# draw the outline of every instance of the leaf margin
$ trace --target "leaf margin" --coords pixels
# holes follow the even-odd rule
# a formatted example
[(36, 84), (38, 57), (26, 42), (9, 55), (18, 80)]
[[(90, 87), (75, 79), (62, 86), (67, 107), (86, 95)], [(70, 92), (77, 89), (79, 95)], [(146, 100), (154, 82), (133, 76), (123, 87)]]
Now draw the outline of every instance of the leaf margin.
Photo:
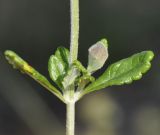
[(139, 72), (140, 75), (139, 76), (135, 76), (128, 81), (119, 83), (120, 84), (115, 84), (116, 85), (120, 85), (132, 83), (133, 81), (141, 79), (143, 74), (147, 72), (150, 68), (151, 66), (151, 62), (154, 57), (154, 53), (151, 51), (143, 51), (139, 53), (137, 53), (129, 57), (116, 62), (116, 63), (111, 64), (100, 77), (97, 78), (99, 79), (97, 79), (92, 83), (87, 86), (84, 90), (82, 95), (84, 95), (94, 91), (97, 91), (104, 88), (114, 85), (114, 84), (110, 84), (106, 85), (105, 84), (99, 87), (100, 86), (95, 86), (97, 87), (93, 86), (97, 83), (97, 80), (99, 84), (102, 80), (103, 76), (105, 76), (106, 72), (108, 72), (109, 68), (115, 64), (122, 61), (129, 59), (130, 59), (135, 56), (142, 53), (146, 53), (145, 60), (145, 61), (142, 66), (146, 65), (145, 66), (144, 68), (143, 66), (143, 70)]
[(53, 55), (51, 55), (48, 61), (48, 69), (49, 75), (52, 80), (53, 81), (57, 84), (59, 88), (63, 90), (62, 81), (65, 76), (66, 75), (69, 68), (69, 50), (67, 48), (60, 46), (62, 47), (58, 47)]
[(29, 64), (13, 51), (9, 50), (6, 50), (4, 53), (4, 54), (6, 58), (9, 63), (10, 64), (14, 67), (12, 68), (18, 69), (23, 73), (27, 74), (28, 75), (32, 78), (39, 83), (48, 90), (61, 100), (62, 102), (66, 102), (65, 101), (63, 97), (61, 92), (50, 83), (46, 77), (41, 74), (35, 69), (29, 65)]

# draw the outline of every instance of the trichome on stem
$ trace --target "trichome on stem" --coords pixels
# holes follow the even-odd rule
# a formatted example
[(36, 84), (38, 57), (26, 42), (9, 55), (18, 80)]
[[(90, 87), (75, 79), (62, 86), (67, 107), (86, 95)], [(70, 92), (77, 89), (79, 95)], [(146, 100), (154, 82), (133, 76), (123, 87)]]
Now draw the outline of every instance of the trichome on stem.
[(89, 48), (88, 62), (88, 66), (85, 68), (77, 58), (78, 54), (78, 49), (79, 27), (79, 0), (70, 0), (71, 28), (71, 32), (70, 51), (66, 48), (62, 47), (58, 47), (56, 51), (49, 59), (48, 65), (48, 69), (50, 77), (59, 89), (58, 89), (50, 83), (46, 77), (41, 74), (35, 69), (14, 52), (10, 50), (5, 51), (5, 56), (8, 61), (14, 68), (18, 69), (24, 73), (28, 74), (31, 77), (38, 82), (62, 101), (66, 104), (67, 111), (66, 118), (66, 135), (74, 135), (75, 123), (75, 103), (79, 100), (85, 95), (91, 92), (103, 89), (104, 88), (115, 85), (119, 85), (128, 84), (135, 80), (139, 80), (145, 72), (149, 70), (151, 66), (151, 60), (153, 59), (154, 55), (152, 51), (144, 51), (133, 55), (128, 58), (123, 59), (109, 66), (102, 75), (97, 78), (93, 76), (94, 72), (102, 68), (108, 58), (108, 43), (106, 39), (102, 39), (93, 45)]

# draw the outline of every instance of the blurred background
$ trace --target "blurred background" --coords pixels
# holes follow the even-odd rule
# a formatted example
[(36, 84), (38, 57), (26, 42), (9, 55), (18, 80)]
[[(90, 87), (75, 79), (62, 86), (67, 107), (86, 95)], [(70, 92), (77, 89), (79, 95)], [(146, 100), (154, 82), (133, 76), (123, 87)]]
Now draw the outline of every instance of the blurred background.
[[(160, 67), (159, 69), (160, 58), (159, 52), (160, 48), (160, 0), (84, 0), (80, 0), (80, 33), (79, 60), (86, 66), (88, 55), (88, 48), (102, 38), (106, 37), (109, 42), (109, 50), (110, 56), (104, 68), (94, 75), (98, 77), (107, 67), (110, 63), (114, 62), (138, 52), (145, 50), (153, 50), (155, 53), (155, 58), (151, 69), (148, 73), (144, 75), (142, 79), (130, 85), (118, 86), (114, 86), (85, 96), (81, 101), (77, 103), (76, 112), (76, 135), (160, 135)], [(65, 105), (54, 96), (33, 80), (27, 76), (19, 73), (19, 71), (13, 70), (11, 66), (5, 60), (3, 53), (6, 49), (10, 49), (16, 52), (40, 72), (49, 78), (47, 68), (47, 64), (49, 56), (54, 53), (55, 49), (59, 46), (69, 47), (70, 29), (69, 0), (0, 0), (0, 135), (65, 135)]]

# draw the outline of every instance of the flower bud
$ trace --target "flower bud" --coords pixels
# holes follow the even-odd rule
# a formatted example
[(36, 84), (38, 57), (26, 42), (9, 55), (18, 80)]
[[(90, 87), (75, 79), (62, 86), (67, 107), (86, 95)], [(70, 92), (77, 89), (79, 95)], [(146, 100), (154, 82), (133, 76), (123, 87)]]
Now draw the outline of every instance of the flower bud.
[(102, 39), (102, 40), (93, 45), (89, 48), (89, 54), (88, 65), (87, 70), (92, 73), (97, 70), (103, 67), (104, 64), (108, 57), (108, 43), (106, 39)]

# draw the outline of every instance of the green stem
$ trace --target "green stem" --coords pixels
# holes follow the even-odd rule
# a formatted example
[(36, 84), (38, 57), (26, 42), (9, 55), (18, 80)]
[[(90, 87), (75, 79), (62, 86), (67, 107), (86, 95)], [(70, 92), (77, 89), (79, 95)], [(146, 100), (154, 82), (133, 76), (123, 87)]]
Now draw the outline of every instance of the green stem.
[(71, 20), (71, 32), (70, 39), (71, 37), (70, 42), (70, 61), (71, 65), (76, 59), (77, 61), (78, 51), (78, 47), (79, 31), (79, 0), (70, 0), (70, 4)]
[[(71, 22), (71, 27), (70, 44), (70, 64), (72, 64), (76, 59), (77, 61), (78, 53), (78, 47), (79, 31), (79, 0), (70, 0), (70, 6)], [(66, 135), (74, 135), (75, 129), (75, 106), (74, 95), (74, 91), (72, 90), (75, 90), (71, 88), (71, 90), (68, 98), (70, 99), (66, 102), (66, 115), (67, 113), (66, 118)]]
[(67, 113), (66, 120), (66, 135), (74, 135), (75, 130), (74, 132), (75, 128), (75, 102), (68, 102), (67, 105), (67, 110), (66, 108)]

